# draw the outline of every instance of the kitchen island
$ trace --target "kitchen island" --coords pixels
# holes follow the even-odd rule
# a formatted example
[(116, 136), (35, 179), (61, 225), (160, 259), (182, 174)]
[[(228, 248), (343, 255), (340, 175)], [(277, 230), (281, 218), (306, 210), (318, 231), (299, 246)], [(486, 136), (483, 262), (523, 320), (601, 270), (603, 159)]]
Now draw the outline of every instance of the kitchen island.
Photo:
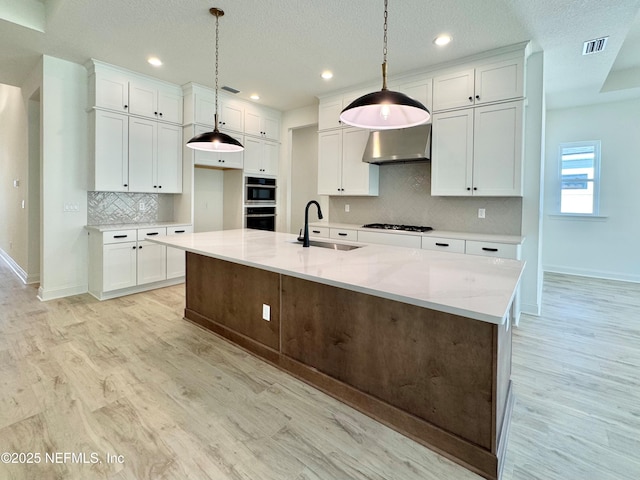
[(499, 478), (505, 450), (512, 403), (510, 310), (524, 263), (513, 260), (369, 244), (346, 252), (320, 247), (301, 248), (294, 235), (250, 230), (230, 230), (161, 238), (153, 241), (187, 251), (186, 299), (185, 318), (199, 324), (359, 410), (489, 479)]

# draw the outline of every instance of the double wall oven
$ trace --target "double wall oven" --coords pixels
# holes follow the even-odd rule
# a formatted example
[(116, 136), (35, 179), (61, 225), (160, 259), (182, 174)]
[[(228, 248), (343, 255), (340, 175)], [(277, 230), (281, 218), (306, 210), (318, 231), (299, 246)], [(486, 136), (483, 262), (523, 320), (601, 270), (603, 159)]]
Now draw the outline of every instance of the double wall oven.
[(275, 231), (276, 211), (276, 192), (277, 184), (275, 178), (259, 177), (245, 177), (244, 194), (244, 223), (246, 228)]

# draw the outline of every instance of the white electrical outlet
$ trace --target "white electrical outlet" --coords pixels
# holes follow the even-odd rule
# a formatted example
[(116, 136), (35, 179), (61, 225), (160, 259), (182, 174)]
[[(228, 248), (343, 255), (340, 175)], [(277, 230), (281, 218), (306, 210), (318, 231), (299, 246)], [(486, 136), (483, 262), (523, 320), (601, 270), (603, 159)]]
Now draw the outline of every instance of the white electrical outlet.
[(483, 208), (479, 208), (478, 211), (478, 218), (483, 219), (485, 218), (485, 209)]
[(350, 212), (350, 206), (349, 204), (345, 204), (345, 212)]
[(146, 210), (146, 206), (144, 202), (142, 201), (140, 201), (138, 205), (139, 212), (140, 211), (144, 211)]
[(264, 320), (269, 321), (270, 321), (270, 305), (263, 304), (262, 309), (262, 316)]

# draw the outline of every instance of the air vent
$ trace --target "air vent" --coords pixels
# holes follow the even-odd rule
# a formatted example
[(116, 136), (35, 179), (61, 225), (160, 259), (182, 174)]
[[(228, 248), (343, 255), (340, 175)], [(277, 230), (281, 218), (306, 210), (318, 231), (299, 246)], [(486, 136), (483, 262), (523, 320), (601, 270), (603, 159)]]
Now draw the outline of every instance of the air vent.
[(604, 37), (595, 39), (584, 42), (582, 55), (587, 55), (595, 53), (602, 52), (605, 48), (608, 38), (609, 37)]
[(236, 89), (225, 85), (226, 86), (221, 87), (221, 90), (224, 90), (233, 94), (238, 94), (240, 91)]

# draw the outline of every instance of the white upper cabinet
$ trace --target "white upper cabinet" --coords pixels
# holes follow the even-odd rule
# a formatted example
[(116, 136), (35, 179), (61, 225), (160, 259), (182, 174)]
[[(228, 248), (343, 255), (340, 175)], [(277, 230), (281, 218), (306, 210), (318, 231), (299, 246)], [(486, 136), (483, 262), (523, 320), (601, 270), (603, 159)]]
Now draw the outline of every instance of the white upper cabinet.
[(129, 111), (129, 85), (128, 77), (123, 73), (109, 69), (97, 69), (89, 83), (89, 105), (125, 113)]
[(431, 194), (435, 196), (522, 196), (523, 120), (523, 101), (515, 101), (447, 112), (437, 113), (433, 115)]
[(222, 98), (219, 99), (219, 128), (233, 131), (241, 133), (244, 131), (244, 106), (241, 102), (230, 99)]
[(397, 83), (395, 82), (391, 82), (389, 88), (392, 90), (400, 92), (420, 102), (431, 112), (433, 107), (432, 94), (432, 78), (424, 78), (426, 79), (410, 80), (403, 80)]
[(90, 173), (89, 184), (89, 190), (98, 191), (128, 192), (128, 141), (129, 130), (128, 125), (129, 115), (108, 111), (95, 110), (90, 113), (89, 119), (90, 129), (90, 139), (92, 146), (93, 161), (89, 166)]
[(341, 111), (353, 101), (361, 96), (371, 92), (372, 91), (358, 90), (345, 94), (324, 98), (320, 100), (319, 107), (318, 130), (324, 130), (350, 126), (342, 123), (339, 118)]
[(319, 133), (318, 142), (318, 194), (328, 195), (378, 196), (379, 166), (362, 162), (362, 157), (369, 135), (369, 130), (353, 128), (330, 130)]
[(479, 65), (474, 68), (470, 68), (433, 77), (433, 111), (440, 111), (520, 98), (524, 96), (524, 59), (521, 55), (514, 58), (503, 60), (496, 62)]
[(182, 93), (180, 88), (162, 85), (154, 82), (136, 79), (129, 82), (129, 111), (131, 114), (173, 123), (182, 124)]
[(130, 117), (129, 124), (129, 191), (134, 192), (165, 193), (180, 193), (182, 189), (182, 128), (177, 126), (142, 118)]
[(267, 110), (259, 107), (248, 106), (245, 110), (245, 118), (244, 131), (246, 135), (249, 135), (261, 137), (273, 140), (278, 140), (280, 135), (279, 136), (280, 121), (278, 115)]
[(244, 145), (245, 149), (244, 154), (244, 172), (262, 175), (270, 175), (274, 176), (278, 174), (279, 146), (276, 142), (246, 136)]

